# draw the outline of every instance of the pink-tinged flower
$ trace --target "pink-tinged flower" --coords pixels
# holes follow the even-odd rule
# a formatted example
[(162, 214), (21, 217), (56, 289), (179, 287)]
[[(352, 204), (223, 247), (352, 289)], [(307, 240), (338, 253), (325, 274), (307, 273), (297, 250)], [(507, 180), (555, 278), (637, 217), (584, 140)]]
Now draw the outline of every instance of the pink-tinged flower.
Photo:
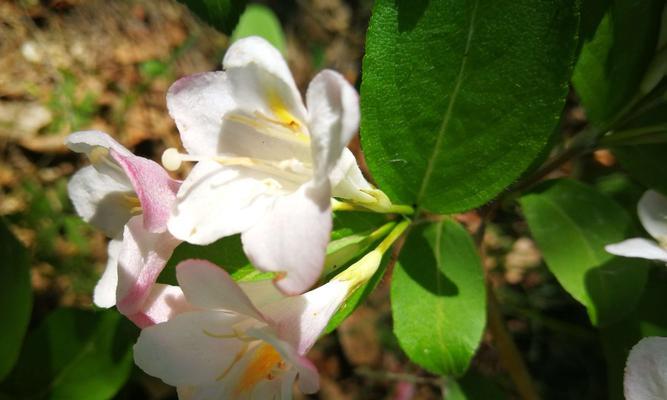
[(339, 74), (330, 70), (321, 71), (310, 83), (304, 104), (287, 65), (279, 52), (263, 39), (252, 37), (238, 40), (229, 48), (223, 60), (224, 71), (204, 73), (183, 78), (172, 85), (167, 96), (168, 108), (178, 127), (187, 156), (171, 148), (163, 155), (163, 164), (170, 169), (178, 168), (183, 160), (198, 161), (178, 193), (173, 215), (168, 224), (170, 232), (180, 239), (196, 244), (209, 244), (222, 237), (240, 233), (246, 255), (259, 270), (278, 272), (277, 286), (288, 295), (301, 293), (314, 284), (321, 272), (331, 227), (331, 196), (350, 199), (361, 204), (375, 204), (381, 196), (363, 177), (352, 154), (345, 147), (357, 130), (359, 122), (358, 96), (354, 88)]
[(661, 337), (647, 337), (638, 342), (632, 349), (627, 360), (625, 371), (624, 384), (625, 400), (660, 400), (667, 399), (667, 338)]
[(72, 177), (68, 185), (69, 194), (76, 210), (83, 219), (100, 228), (112, 239), (108, 249), (109, 257), (106, 269), (94, 291), (94, 304), (106, 308), (116, 305), (119, 311), (144, 327), (151, 319), (150, 315), (144, 315), (142, 310), (148, 298), (158, 294), (151, 292), (154, 283), (175, 248), (180, 242), (167, 231), (167, 223), (180, 183), (170, 178), (166, 171), (157, 163), (134, 155), (105, 133), (94, 131), (72, 133), (66, 140), (66, 145), (74, 151), (86, 154), (91, 161), (91, 165), (83, 168)]
[(177, 266), (177, 279), (187, 300), (195, 310), (179, 314), (165, 322), (143, 329), (134, 350), (135, 361), (145, 372), (179, 388), (179, 396), (183, 399), (291, 399), (291, 389), (295, 378), (304, 394), (318, 391), (319, 383), (317, 370), (304, 356), (322, 332), (333, 314), (355, 286), (353, 281), (333, 280), (318, 288), (298, 296), (284, 297), (270, 281), (236, 283), (220, 268), (204, 260), (187, 260)]
[(661, 194), (655, 191), (649, 190), (643, 195), (638, 204), (637, 209), (639, 218), (645, 230), (655, 239), (654, 241), (643, 238), (633, 238), (617, 243), (608, 245), (604, 248), (609, 253), (620, 256), (646, 259), (660, 261), (667, 263), (667, 198)]

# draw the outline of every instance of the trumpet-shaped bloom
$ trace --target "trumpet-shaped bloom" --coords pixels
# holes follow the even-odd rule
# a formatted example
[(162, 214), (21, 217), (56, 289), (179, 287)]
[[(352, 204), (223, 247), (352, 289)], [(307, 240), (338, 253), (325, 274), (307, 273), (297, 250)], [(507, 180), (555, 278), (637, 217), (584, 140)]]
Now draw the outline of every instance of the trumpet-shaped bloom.
[(76, 210), (83, 219), (100, 228), (112, 239), (108, 248), (109, 257), (106, 269), (95, 289), (94, 300), (96, 305), (107, 308), (116, 305), (120, 311), (143, 326), (151, 319), (142, 313), (142, 308), (149, 297), (158, 295), (162, 290), (156, 288), (157, 293), (151, 293), (155, 280), (173, 251), (180, 241), (174, 238), (166, 229), (168, 220), (180, 182), (173, 180), (160, 165), (150, 160), (134, 155), (106, 134), (94, 131), (72, 133), (65, 142), (70, 149), (87, 155), (92, 165), (83, 168), (72, 177), (68, 186), (69, 194)]
[(314, 343), (351, 289), (350, 282), (335, 280), (300, 296), (284, 297), (270, 281), (236, 283), (220, 268), (204, 260), (187, 260), (177, 266), (177, 279), (187, 300), (195, 310), (177, 315), (165, 322), (143, 329), (134, 350), (135, 363), (149, 374), (161, 378), (164, 382), (179, 387), (180, 398), (269, 399), (291, 399), (291, 387), (296, 378), (303, 393), (317, 392), (319, 386), (317, 372), (313, 365), (303, 356)]
[(625, 371), (624, 384), (625, 400), (661, 400), (667, 398), (667, 338), (659, 337), (647, 337), (638, 342), (632, 349), (627, 360)]
[(168, 108), (178, 127), (187, 155), (169, 149), (162, 158), (166, 168), (178, 168), (183, 160), (198, 162), (179, 190), (173, 214), (168, 224), (170, 232), (178, 238), (196, 244), (209, 244), (222, 237), (241, 233), (245, 252), (256, 267), (263, 270), (279, 272), (278, 287), (287, 294), (302, 293), (316, 281), (321, 272), (331, 227), (330, 196), (348, 198), (361, 203), (377, 202), (377, 191), (363, 177), (352, 154), (345, 147), (357, 130), (359, 122), (358, 94), (342, 76), (331, 70), (322, 71), (310, 83), (304, 104), (286, 63), (278, 51), (262, 38), (250, 37), (238, 41), (229, 48), (223, 60), (224, 72), (212, 72), (185, 77), (173, 84), (167, 96)]
[(667, 262), (667, 198), (658, 192), (652, 191), (646, 191), (638, 203), (638, 216), (644, 228), (656, 241), (640, 238), (633, 238), (614, 244), (610, 244), (605, 247), (606, 251), (612, 254), (627, 257), (632, 257)]

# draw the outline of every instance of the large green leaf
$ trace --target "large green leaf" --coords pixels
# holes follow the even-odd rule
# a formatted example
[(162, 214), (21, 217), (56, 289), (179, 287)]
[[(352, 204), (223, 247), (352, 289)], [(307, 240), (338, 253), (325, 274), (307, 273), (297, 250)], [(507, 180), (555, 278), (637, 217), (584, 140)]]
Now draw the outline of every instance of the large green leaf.
[(556, 126), (563, 107), (577, 43), (578, 14), (575, 0), (432, 1), (380, 0), (375, 3), (368, 33), (361, 91), (361, 137), (368, 164), (379, 185), (394, 201), (417, 205), (431, 211), (442, 213), (462, 211), (482, 204), (495, 196), (518, 177), (541, 151)]
[(455, 221), (448, 219), (434, 224), (417, 226), (412, 229), (403, 248), (392, 277), (391, 298), (395, 333), (402, 348), (411, 359), (432, 373), (460, 375), (465, 372), (480, 342), (486, 319), (486, 301), (483, 271), (475, 246), (467, 231)]
[(576, 181), (563, 179), (547, 182), (521, 198), (520, 202), (530, 229), (542, 252), (547, 265), (563, 287), (577, 300), (586, 306), (591, 321), (595, 324), (605, 325), (621, 319), (634, 308), (643, 290), (646, 280), (648, 263), (643, 260), (615, 257), (605, 251), (605, 245), (622, 241), (632, 235), (632, 220), (625, 210), (611, 199), (592, 188)]
[(0, 320), (3, 327), (2, 340), (0, 340), (0, 381), (7, 375), (13, 366), (19, 354), (25, 333), (29, 323), (32, 304), (32, 293), (31, 289), (28, 254), (24, 248), (14, 237), (6, 225), (3, 219), (0, 219), (0, 253), (3, 259), (0, 263), (0, 282), (3, 282), (3, 288), (0, 292)]
[(252, 36), (259, 36), (264, 38), (284, 54), (286, 53), (286, 40), (280, 22), (271, 9), (265, 6), (257, 4), (251, 4), (246, 9), (241, 16), (231, 38), (232, 42), (245, 37)]
[(58, 309), (46, 318), (40, 327), (28, 336), (22, 353), (15, 369), (6, 381), (2, 391), (17, 398), (25, 399), (102, 400), (112, 398), (128, 379), (133, 364), (131, 346), (136, 338), (137, 332), (136, 328), (115, 311), (94, 312), (71, 309)]
[(601, 341), (607, 361), (609, 396), (609, 400), (623, 400), (623, 374), (626, 361), (630, 350), (641, 338), (649, 336), (667, 336), (667, 314), (664, 307), (667, 302), (667, 273), (662, 266), (652, 271), (645, 290), (635, 310), (624, 319), (601, 330)]
[(184, 4), (195, 14), (204, 21), (225, 34), (231, 34), (238, 22), (240, 14), (244, 11), (246, 0), (178, 0)]
[(606, 126), (638, 93), (638, 86), (654, 54), (664, 0), (618, 0), (613, 2), (599, 25), (592, 39), (584, 45), (573, 75), (572, 81), (590, 120), (600, 126)]

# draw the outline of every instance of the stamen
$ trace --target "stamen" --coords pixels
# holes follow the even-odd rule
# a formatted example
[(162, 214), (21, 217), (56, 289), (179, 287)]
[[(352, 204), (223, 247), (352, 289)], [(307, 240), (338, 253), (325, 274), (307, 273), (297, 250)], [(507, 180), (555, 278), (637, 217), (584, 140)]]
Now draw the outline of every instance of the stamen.
[(106, 148), (101, 146), (95, 146), (87, 155), (92, 164), (99, 166), (104, 165), (121, 174), (121, 175), (125, 175), (125, 173), (121, 167), (109, 156), (110, 151)]
[(220, 381), (225, 378), (225, 377), (233, 367), (236, 363), (238, 363), (245, 353), (246, 353), (249, 346), (249, 343), (244, 343), (243, 347), (239, 350), (235, 356), (233, 361), (232, 362), (216, 379), (216, 381)]

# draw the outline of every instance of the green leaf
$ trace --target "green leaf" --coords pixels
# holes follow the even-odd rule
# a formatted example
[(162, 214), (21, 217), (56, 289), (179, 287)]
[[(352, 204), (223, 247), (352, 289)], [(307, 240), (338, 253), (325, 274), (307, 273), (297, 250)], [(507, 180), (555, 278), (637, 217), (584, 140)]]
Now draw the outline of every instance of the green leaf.
[(213, 27), (222, 32), (229, 35), (233, 31), (239, 20), (239, 17), (245, 8), (246, 0), (177, 0), (185, 5), (195, 14), (204, 21)]
[(623, 374), (627, 358), (630, 350), (641, 338), (651, 336), (667, 336), (667, 315), (664, 311), (664, 306), (667, 302), (667, 271), (661, 266), (652, 270), (645, 290), (635, 310), (624, 319), (601, 330), (601, 340), (607, 362), (609, 393), (609, 400), (623, 400)]
[(604, 126), (611, 122), (622, 109), (633, 100), (638, 93), (639, 85), (654, 54), (664, 0), (648, 0), (644, 1), (620, 0), (613, 3), (598, 26), (593, 38), (584, 45), (573, 74), (572, 81), (590, 120), (599, 126)]
[(393, 273), (391, 285), (391, 300), (394, 323), (394, 331), (402, 348), (411, 360), (433, 373), (447, 375), (460, 375), (465, 372), (480, 342), (486, 321), (486, 302), (483, 270), (474, 244), (468, 232), (455, 221), (447, 219), (439, 223), (414, 227), (407, 239)]
[(2, 340), (0, 340), (0, 381), (8, 374), (19, 356), (21, 345), (29, 323), (32, 306), (32, 296), (28, 254), (24, 247), (19, 243), (6, 226), (4, 219), (0, 219), (0, 254), (2, 254), (2, 262), (0, 262), (0, 282), (4, 282), (4, 286), (0, 293), (0, 321), (2, 321)]
[(437, 1), (379, 0), (375, 4), (368, 34), (361, 89), (361, 138), (368, 164), (379, 185), (396, 203), (412, 204), (437, 213), (452, 213), (476, 207), (490, 200), (516, 179), (540, 153), (557, 125), (564, 103), (577, 44), (578, 12), (575, 0), (469, 1)]
[(443, 396), (444, 400), (503, 400), (507, 398), (506, 394), (502, 390), (502, 389), (493, 382), (476, 373), (469, 371), (465, 376), (458, 380), (447, 379), (445, 384)]
[(645, 260), (615, 257), (605, 251), (605, 245), (619, 242), (632, 236), (632, 220), (626, 211), (611, 199), (591, 187), (572, 180), (562, 179), (547, 182), (521, 198), (520, 202), (529, 227), (542, 252), (547, 265), (559, 282), (574, 298), (585, 306), (593, 324), (606, 325), (622, 318), (633, 309), (642, 293), (646, 281), (648, 264)]
[(178, 246), (162, 272), (158, 278), (158, 282), (177, 286), (176, 273), (175, 267), (182, 261), (189, 259), (202, 259), (207, 260), (219, 266), (229, 273), (234, 280), (241, 281), (247, 281), (267, 279), (272, 278), (275, 274), (258, 271), (253, 267), (243, 251), (241, 242), (240, 235), (236, 235), (223, 238), (209, 245), (203, 246), (195, 245), (184, 242)]
[(258, 36), (262, 37), (268, 41), (282, 53), (286, 55), (286, 40), (279, 20), (270, 8), (259, 4), (250, 4), (246, 9), (241, 16), (237, 25), (231, 37), (231, 41), (233, 42), (245, 37), (252, 36)]
[(115, 311), (94, 312), (72, 309), (58, 309), (47, 317), (39, 328), (27, 337), (23, 351), (15, 369), (9, 377), (2, 391), (17, 398), (25, 399), (102, 400), (112, 398), (124, 384), (128, 378), (133, 364), (131, 347), (138, 333), (135, 327)]

